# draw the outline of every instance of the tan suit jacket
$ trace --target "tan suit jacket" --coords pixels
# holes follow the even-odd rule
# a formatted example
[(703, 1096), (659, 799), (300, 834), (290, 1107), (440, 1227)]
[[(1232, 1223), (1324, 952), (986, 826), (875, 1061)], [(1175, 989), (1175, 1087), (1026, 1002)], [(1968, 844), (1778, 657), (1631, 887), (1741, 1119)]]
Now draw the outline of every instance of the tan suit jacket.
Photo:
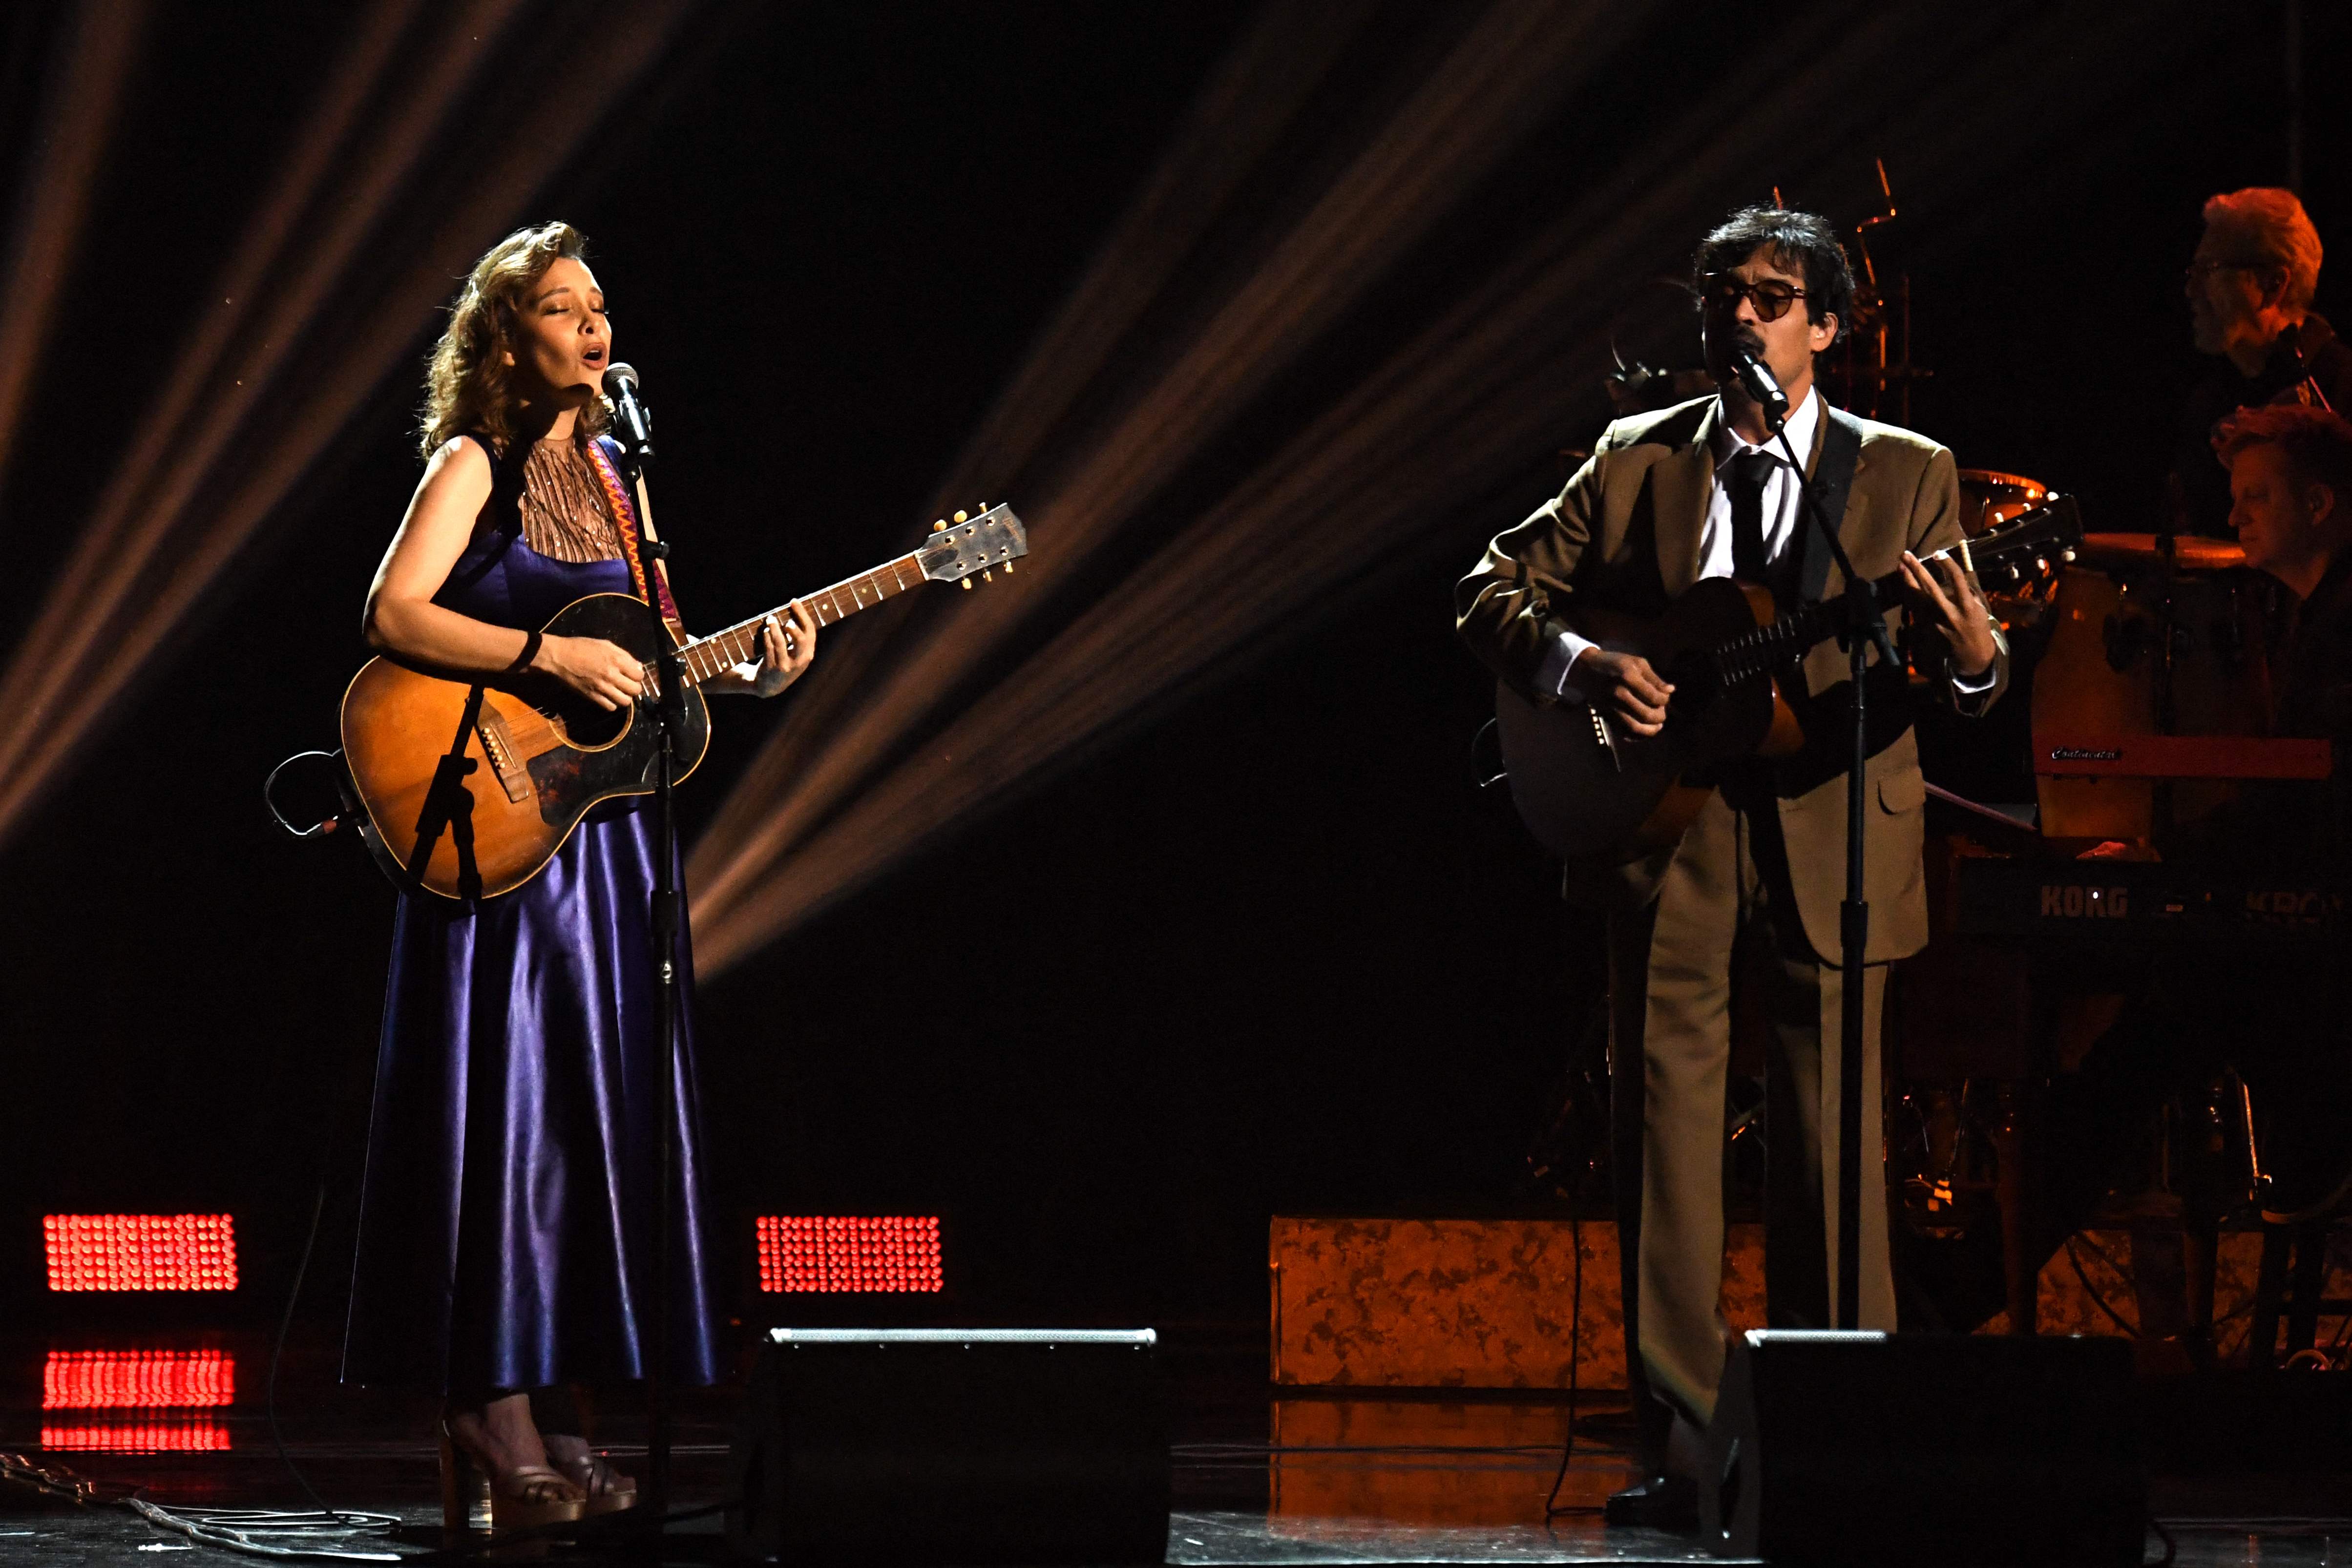
[[(1531, 681), (1571, 606), (1581, 601), (1631, 613), (1656, 613), (1695, 582), (1715, 474), (1711, 442), (1722, 414), (1714, 395), (1613, 423), (1559, 496), (1493, 541), (1478, 568), (1457, 586), (1458, 630), (1469, 647), (1505, 684), (1541, 703)], [(1805, 694), (1789, 693), (1808, 734), (1805, 764), (1779, 769), (1778, 807), (1793, 893), (1809, 945), (1826, 965), (1839, 962), (1839, 906), (1844, 893), (1845, 788), (1851, 731), (1813, 702), (1848, 682), (1847, 656), (1832, 640), (1815, 647), (1801, 666)], [(1956, 463), (1948, 449), (1900, 428), (1861, 420), (1864, 439), (1838, 533), (1857, 571), (1874, 580), (1896, 572), (1905, 549), (1923, 556), (1959, 541)], [(1925, 789), (1906, 709), (1883, 715), (1901, 727), (1868, 760), (1869, 800), (1877, 807), (1866, 829), (1866, 894), (1872, 908), (1867, 962), (1883, 963), (1917, 952), (1928, 940), (1922, 863)], [(1604, 908), (1637, 908), (1654, 895), (1672, 850), (1625, 865), (1570, 864), (1570, 894)], [(1971, 695), (1958, 692), (1942, 640), (1923, 627), (1913, 638), (1913, 660), (1940, 699), (1971, 715), (1990, 706), (2008, 681), (2007, 646), (1999, 653), (1992, 688)], [(1807, 475), (1814, 474), (1831, 420), (1818, 420)], [(1874, 715), (1890, 706), (1874, 681)], [(1888, 607), (1890, 624), (1901, 628), (1900, 601)], [(1843, 585), (1832, 565), (1826, 592)]]

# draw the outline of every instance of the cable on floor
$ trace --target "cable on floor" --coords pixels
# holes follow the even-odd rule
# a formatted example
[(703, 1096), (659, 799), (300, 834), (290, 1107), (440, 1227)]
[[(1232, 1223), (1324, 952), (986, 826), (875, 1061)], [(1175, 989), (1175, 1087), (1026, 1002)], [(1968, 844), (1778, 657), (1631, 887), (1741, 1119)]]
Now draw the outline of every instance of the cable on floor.
[[(142, 1489), (90, 1480), (62, 1466), (41, 1463), (14, 1451), (0, 1450), (0, 1479), (85, 1508), (121, 1509), (196, 1544), (268, 1560), (329, 1563), (394, 1563), (468, 1556), (507, 1549), (532, 1541), (614, 1542), (625, 1535), (652, 1529), (656, 1521), (635, 1518), (633, 1511), (478, 1538), (454, 1545), (413, 1552), (356, 1550), (325, 1543), (337, 1537), (386, 1537), (404, 1522), (395, 1516), (352, 1510), (314, 1512), (200, 1507), (168, 1508), (140, 1495)], [(709, 1516), (736, 1505), (733, 1499), (671, 1512), (657, 1521), (662, 1526)]]
[(1572, 1273), (1570, 1335), (1567, 1417), (1559, 1469), (1547, 1499), (1545, 1517), (1548, 1521), (1568, 1514), (1603, 1512), (1602, 1506), (1587, 1503), (1559, 1505), (1559, 1497), (1570, 1469), (1576, 1446), (1576, 1406), (1578, 1397), (1580, 1347), (1582, 1255), (1580, 1229), (1580, 1198), (1583, 1181), (1582, 1175), (1570, 1188), (1570, 1216), (1571, 1224)]
[[(320, 1515), (330, 1519), (340, 1517), (339, 1511), (326, 1503), (290, 1457), (283, 1438), (278, 1416), (276, 1398), (280, 1367), (291, 1324), (316, 1243), (328, 1195), (328, 1181), (323, 1173), (315, 1192), (314, 1205), (300, 1259), (291, 1282), (271, 1354), (267, 1382), (265, 1406), (269, 1432), (277, 1456)], [(286, 1515), (289, 1518), (309, 1516)]]
[[(389, 1552), (355, 1552), (315, 1543), (322, 1535), (385, 1534), (400, 1521), (388, 1515), (345, 1512), (340, 1516), (205, 1508), (168, 1510), (140, 1496), (138, 1488), (92, 1481), (60, 1465), (40, 1463), (18, 1453), (0, 1450), (0, 1479), (83, 1508), (122, 1509), (196, 1542), (246, 1554), (281, 1560), (324, 1562), (398, 1562), (402, 1554)], [(268, 1537), (305, 1541), (311, 1544), (286, 1544)]]
[(283, 1561), (398, 1563), (405, 1554), (390, 1551), (359, 1551), (317, 1543), (323, 1536), (385, 1535), (401, 1522), (393, 1516), (348, 1511), (314, 1512), (208, 1508), (168, 1509), (135, 1495), (122, 1500), (122, 1504), (158, 1528), (173, 1531), (196, 1543), (253, 1556)]

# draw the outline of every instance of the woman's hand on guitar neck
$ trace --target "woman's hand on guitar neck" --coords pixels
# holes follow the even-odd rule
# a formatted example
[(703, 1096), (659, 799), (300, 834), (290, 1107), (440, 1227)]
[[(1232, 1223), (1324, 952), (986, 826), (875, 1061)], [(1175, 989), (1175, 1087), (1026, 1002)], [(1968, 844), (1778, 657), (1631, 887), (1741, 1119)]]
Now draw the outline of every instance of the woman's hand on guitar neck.
[(1586, 649), (1576, 658), (1568, 674), (1569, 682), (1583, 693), (1587, 701), (1636, 737), (1646, 737), (1659, 734), (1665, 721), (1668, 700), (1675, 690), (1641, 655), (1612, 652), (1596, 646)]
[(541, 638), (529, 667), (531, 672), (553, 677), (608, 712), (633, 705), (643, 694), (644, 670), (638, 659), (619, 645), (603, 638), (547, 635)]
[(808, 607), (796, 601), (788, 608), (789, 624), (782, 623), (772, 615), (762, 624), (761, 656), (748, 687), (753, 695), (763, 698), (777, 695), (803, 675), (814, 658), (818, 627)]

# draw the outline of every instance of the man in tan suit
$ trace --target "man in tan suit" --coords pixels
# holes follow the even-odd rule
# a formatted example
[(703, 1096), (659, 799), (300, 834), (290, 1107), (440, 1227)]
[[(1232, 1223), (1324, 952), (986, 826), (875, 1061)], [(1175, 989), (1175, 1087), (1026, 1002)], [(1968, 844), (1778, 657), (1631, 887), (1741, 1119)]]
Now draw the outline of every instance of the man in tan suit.
[[(1780, 680), (1806, 737), (1795, 758), (1731, 766), (1678, 845), (1644, 858), (1568, 866), (1568, 894), (1610, 913), (1612, 1102), (1631, 1378), (1636, 1386), (1645, 1481), (1611, 1500), (1612, 1521), (1681, 1524), (1696, 1511), (1688, 1460), (1713, 1407), (1726, 1352), (1719, 1304), (1723, 1227), (1721, 1171), (1735, 946), (1750, 955), (1740, 972), (1769, 976), (1768, 1295), (1775, 1325), (1828, 1327), (1837, 1270), (1841, 902), (1843, 897), (1851, 718), (1847, 655), (1830, 642)], [(1831, 410), (1812, 390), (1813, 357), (1834, 343), (1851, 309), (1853, 278), (1833, 229), (1813, 215), (1756, 207), (1735, 214), (1697, 247), (1694, 279), (1717, 395), (1613, 423), (1560, 495), (1496, 540), (1456, 591), (1460, 635), (1502, 681), (1536, 704), (1594, 704), (1635, 737), (1659, 733), (1675, 690), (1642, 656), (1591, 643), (1575, 630), (1580, 607), (1654, 615), (1701, 577), (1727, 575), (1772, 586), (1785, 602), (1835, 594), (1843, 587), (1760, 408), (1741, 392), (1731, 366), (1743, 349), (1769, 367), (1789, 397), (1788, 432), (1858, 574), (1877, 580), (1900, 572), (1908, 588), (1910, 662), (1935, 695), (1970, 715), (1983, 712), (2006, 682), (2006, 648), (1977, 588), (1956, 563), (1918, 561), (1961, 538), (1953, 455), (1921, 436)], [(1877, 1028), (1887, 964), (1927, 942), (1922, 863), (1925, 789), (1910, 724), (1910, 679), (1873, 656), (1867, 831), (1864, 1107), (1880, 1103)], [(1875, 1112), (1865, 1114), (1860, 1326), (1895, 1326)]]

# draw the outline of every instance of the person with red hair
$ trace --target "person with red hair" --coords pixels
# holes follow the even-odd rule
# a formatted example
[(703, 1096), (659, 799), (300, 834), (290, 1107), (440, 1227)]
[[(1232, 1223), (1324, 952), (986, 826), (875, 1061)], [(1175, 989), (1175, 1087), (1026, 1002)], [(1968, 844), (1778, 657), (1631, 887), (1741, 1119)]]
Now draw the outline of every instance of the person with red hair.
[(2219, 361), (2192, 389), (2180, 418), (2168, 500), (2177, 531), (2226, 537), (2231, 504), (2225, 478), (2211, 459), (2221, 422), (2239, 409), (2288, 402), (2340, 413), (2352, 412), (2352, 350), (2337, 338), (2329, 323), (2311, 308), (2324, 255), (2319, 235), (2298, 198), (2288, 190), (2255, 187), (2213, 196), (2204, 204), (2204, 234), (2183, 279), (2195, 348)]

